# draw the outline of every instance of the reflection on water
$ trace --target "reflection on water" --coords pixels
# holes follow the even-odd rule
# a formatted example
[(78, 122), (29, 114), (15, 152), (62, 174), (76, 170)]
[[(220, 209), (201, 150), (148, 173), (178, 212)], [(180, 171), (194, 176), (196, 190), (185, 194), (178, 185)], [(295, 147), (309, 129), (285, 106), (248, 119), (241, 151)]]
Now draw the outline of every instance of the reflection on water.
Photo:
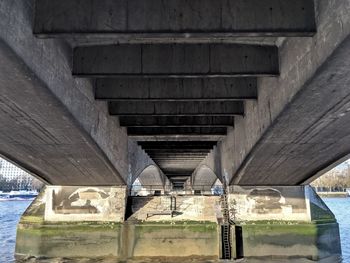
[[(117, 263), (118, 261), (113, 258), (78, 259), (58, 258), (52, 259), (31, 257), (24, 259), (15, 261), (13, 257), (15, 246), (16, 227), (21, 215), (29, 205), (30, 201), (7, 201), (5, 202), (0, 202), (0, 263), (10, 263), (14, 262), (19, 263)], [(343, 255), (343, 263), (350, 263), (350, 198), (334, 198), (330, 199), (324, 199), (329, 207), (335, 214), (340, 225), (340, 229)], [(205, 260), (198, 258), (186, 259), (180, 258), (176, 259), (172, 258), (171, 261), (165, 258), (161, 258), (143, 259), (123, 261), (119, 261), (119, 263), (159, 263), (164, 262), (175, 263), (186, 262), (190, 263), (194, 262), (199, 263), (242, 262), (251, 263), (283, 262), (290, 263), (308, 263), (315, 262), (307, 259), (269, 259), (244, 259), (236, 261)], [(319, 261), (322, 263), (335, 263), (342, 261), (338, 258), (330, 258)]]
[(327, 205), (335, 215), (339, 224), (341, 243), (343, 257), (344, 261), (342, 262), (346, 263), (350, 263), (350, 198), (325, 198), (323, 199)]

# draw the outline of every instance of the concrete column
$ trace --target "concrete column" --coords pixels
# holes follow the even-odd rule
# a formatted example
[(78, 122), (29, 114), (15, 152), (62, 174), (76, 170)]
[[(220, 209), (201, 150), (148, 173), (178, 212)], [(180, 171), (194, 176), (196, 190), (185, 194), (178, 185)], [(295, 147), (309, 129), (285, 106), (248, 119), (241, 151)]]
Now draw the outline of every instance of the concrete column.
[(219, 257), (219, 233), (217, 229), (215, 206), (219, 199), (218, 196), (141, 196), (129, 197), (127, 213), (126, 208), (127, 189), (125, 186), (91, 187), (61, 186), (48, 186), (40, 194), (23, 215), (18, 226), (17, 235), (16, 254), (17, 258), (32, 256), (39, 257), (86, 257), (90, 258), (106, 256), (124, 260), (128, 258), (141, 257), (191, 257), (196, 256), (208, 259), (214, 259)]
[[(127, 187), (123, 186), (93, 187), (60, 186), (49, 186), (44, 189), (22, 217), (17, 230), (16, 254), (18, 258), (31, 256), (60, 257), (95, 257), (112, 256), (119, 260), (141, 257), (175, 257), (211, 259), (217, 259), (222, 256), (222, 248), (227, 246), (227, 242), (223, 242), (223, 232), (221, 228), (224, 211), (219, 196), (191, 195), (129, 196), (126, 208)], [(232, 186), (228, 188), (227, 205), (231, 221), (230, 242), (233, 257), (279, 257), (308, 258), (314, 260), (332, 259), (341, 255), (338, 224), (333, 214), (309, 186)]]
[(233, 241), (233, 254), (239, 255), (245, 257), (293, 257), (308, 258), (314, 260), (328, 259), (341, 255), (339, 228), (338, 224), (333, 214), (310, 186), (229, 186), (228, 203), (230, 218), (236, 223), (232, 228), (234, 237), (235, 232), (242, 231), (242, 235), (238, 234)]
[(25, 212), (21, 218), (20, 222), (17, 229), (16, 252), (16, 258), (31, 256), (60, 257), (95, 257), (111, 255), (117, 257), (121, 257), (121, 248), (123, 245), (121, 237), (121, 226), (124, 221), (127, 192), (126, 186), (91, 187), (66, 186), (47, 186)]

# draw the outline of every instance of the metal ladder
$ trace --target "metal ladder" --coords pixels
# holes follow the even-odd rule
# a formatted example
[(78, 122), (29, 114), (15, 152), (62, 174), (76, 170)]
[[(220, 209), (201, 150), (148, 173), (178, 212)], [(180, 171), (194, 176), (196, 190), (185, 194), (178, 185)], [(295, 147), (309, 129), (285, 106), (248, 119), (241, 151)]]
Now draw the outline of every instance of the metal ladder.
[(232, 258), (231, 251), (232, 251), (231, 244), (231, 231), (230, 218), (228, 206), (227, 201), (227, 197), (225, 193), (221, 196), (220, 204), (221, 202), (221, 209), (223, 216), (223, 221), (221, 226), (222, 244), (222, 258), (225, 259), (230, 259)]
[(223, 216), (223, 224), (230, 224), (230, 218), (228, 206), (227, 200), (227, 196), (228, 195), (224, 194), (222, 195), (221, 196), (220, 201), (221, 205), (221, 209)]

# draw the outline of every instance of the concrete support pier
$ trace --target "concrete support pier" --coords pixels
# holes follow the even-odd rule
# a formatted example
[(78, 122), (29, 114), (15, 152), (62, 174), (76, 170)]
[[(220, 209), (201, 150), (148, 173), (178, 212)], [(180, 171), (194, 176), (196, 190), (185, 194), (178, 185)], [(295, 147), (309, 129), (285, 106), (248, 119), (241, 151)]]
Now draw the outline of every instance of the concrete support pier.
[(296, 257), (312, 259), (316, 261), (327, 258), (341, 255), (341, 249), (339, 231), (339, 226), (333, 214), (322, 200), (310, 186), (229, 186), (228, 203), (230, 217), (233, 224), (231, 228), (233, 235), (233, 254), (238, 256), (251, 257)]
[[(91, 187), (47, 186), (23, 215), (19, 224), (17, 234), (16, 257), (36, 256), (55, 257), (114, 257), (118, 260), (145, 258), (196, 258), (206, 260), (265, 257), (270, 258), (280, 257), (285, 258), (307, 258), (313, 260), (319, 260), (341, 254), (338, 225), (334, 216), (310, 186), (264, 186), (230, 186), (224, 196), (206, 195), (181, 195), (173, 193), (168, 195), (128, 196), (127, 186)], [(228, 248), (230, 253), (224, 250)]]

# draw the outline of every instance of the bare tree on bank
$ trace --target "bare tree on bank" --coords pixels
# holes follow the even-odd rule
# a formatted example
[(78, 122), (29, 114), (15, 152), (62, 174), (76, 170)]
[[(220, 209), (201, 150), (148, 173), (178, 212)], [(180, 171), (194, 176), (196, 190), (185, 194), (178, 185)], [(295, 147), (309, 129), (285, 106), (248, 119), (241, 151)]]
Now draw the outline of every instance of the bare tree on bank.
[(320, 177), (311, 183), (312, 186), (316, 188), (317, 191), (336, 192), (334, 191), (341, 192), (346, 191), (347, 188), (350, 188), (350, 161), (347, 161), (346, 163), (341, 166), (331, 170)]

